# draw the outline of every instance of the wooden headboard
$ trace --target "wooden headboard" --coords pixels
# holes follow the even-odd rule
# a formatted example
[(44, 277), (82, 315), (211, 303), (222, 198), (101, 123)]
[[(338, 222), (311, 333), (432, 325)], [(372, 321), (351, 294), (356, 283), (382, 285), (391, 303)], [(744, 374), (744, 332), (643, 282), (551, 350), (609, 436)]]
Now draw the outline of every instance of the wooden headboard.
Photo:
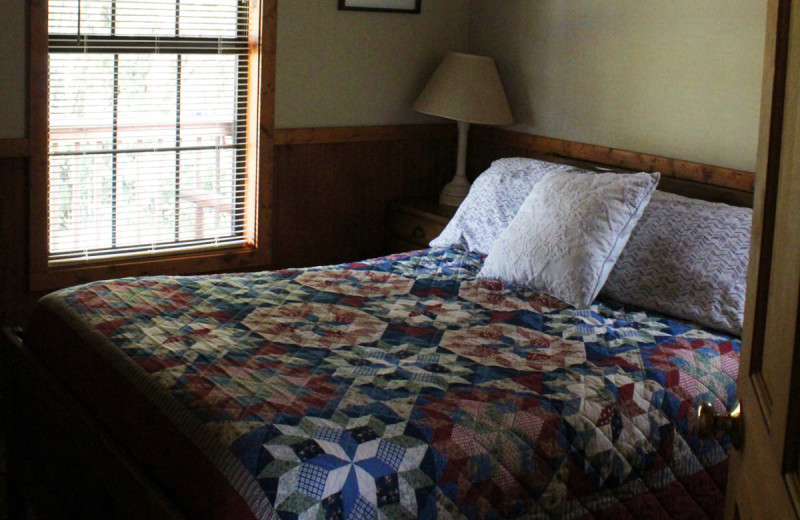
[(487, 168), (492, 161), (501, 157), (521, 156), (568, 164), (596, 171), (621, 171), (625, 172), (644, 171), (662, 173), (658, 189), (691, 197), (740, 206), (753, 207), (754, 173), (750, 172), (599, 146), (538, 136), (483, 126), (476, 126), (470, 130), (470, 173), (472, 178)]

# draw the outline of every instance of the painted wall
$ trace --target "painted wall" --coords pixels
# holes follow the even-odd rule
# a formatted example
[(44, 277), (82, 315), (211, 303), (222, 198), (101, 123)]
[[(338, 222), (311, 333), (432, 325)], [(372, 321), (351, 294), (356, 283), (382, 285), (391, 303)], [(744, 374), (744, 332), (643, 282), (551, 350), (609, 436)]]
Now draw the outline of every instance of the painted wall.
[[(333, 0), (284, 0), (279, 3), (276, 102), (276, 128), (371, 125), (441, 121), (411, 112), (409, 106), (443, 56), (453, 49), (495, 56), (506, 85), (520, 131), (730, 167), (753, 170), (755, 162), (766, 6), (761, 0), (611, 0), (425, 0), (421, 15), (371, 13), (338, 11)], [(24, 0), (1, 0), (0, 9), (0, 138), (25, 137)]]
[(756, 0), (613, 0), (472, 0), (470, 4), (469, 40), (471, 52), (495, 56), (517, 120), (517, 131), (747, 170), (755, 168), (767, 2)]
[(26, 111), (25, 30), (25, 0), (0, 0), (0, 139), (7, 138), (24, 138), (26, 131)]
[(408, 14), (338, 11), (333, 0), (290, 0), (279, 2), (276, 101), (276, 128), (398, 124), (429, 122), (435, 119), (413, 113), (409, 108), (441, 60), (448, 52), (467, 49), (469, 0), (423, 0), (421, 14)]
[[(334, 0), (282, 0), (278, 8), (278, 43), (276, 97), (276, 128), (299, 127), (401, 124), (430, 121), (434, 119), (411, 112), (410, 106), (443, 56), (450, 51), (467, 49), (468, 0), (426, 0), (420, 15), (339, 11)], [(25, 0), (0, 0), (0, 138), (25, 137)]]

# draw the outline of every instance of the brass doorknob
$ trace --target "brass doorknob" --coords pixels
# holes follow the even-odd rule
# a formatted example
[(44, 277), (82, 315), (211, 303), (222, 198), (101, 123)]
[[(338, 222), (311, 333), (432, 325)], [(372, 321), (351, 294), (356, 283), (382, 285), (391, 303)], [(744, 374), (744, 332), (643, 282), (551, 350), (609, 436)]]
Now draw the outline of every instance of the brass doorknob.
[(743, 428), (740, 403), (736, 401), (731, 411), (726, 414), (718, 414), (715, 412), (712, 404), (707, 402), (700, 403), (697, 412), (696, 432), (698, 436), (705, 438), (715, 436), (721, 432), (728, 433), (731, 437), (734, 449), (739, 449), (743, 442)]

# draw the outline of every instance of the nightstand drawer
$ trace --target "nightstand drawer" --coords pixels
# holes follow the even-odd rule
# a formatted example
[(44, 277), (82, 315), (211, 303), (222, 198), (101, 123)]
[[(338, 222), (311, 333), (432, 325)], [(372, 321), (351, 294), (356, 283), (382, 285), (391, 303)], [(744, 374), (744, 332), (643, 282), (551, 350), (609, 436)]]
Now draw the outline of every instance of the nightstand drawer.
[(388, 227), (389, 235), (389, 248), (394, 252), (401, 252), (428, 247), (429, 242), (441, 233), (449, 221), (455, 211), (455, 208), (445, 207), (429, 201), (409, 201), (411, 202), (395, 203), (390, 206)]
[(414, 215), (398, 209), (395, 212), (391, 220), (391, 226), (390, 233), (399, 238), (421, 246), (426, 247), (431, 240), (439, 235), (444, 228), (445, 224), (428, 220), (417, 215)]

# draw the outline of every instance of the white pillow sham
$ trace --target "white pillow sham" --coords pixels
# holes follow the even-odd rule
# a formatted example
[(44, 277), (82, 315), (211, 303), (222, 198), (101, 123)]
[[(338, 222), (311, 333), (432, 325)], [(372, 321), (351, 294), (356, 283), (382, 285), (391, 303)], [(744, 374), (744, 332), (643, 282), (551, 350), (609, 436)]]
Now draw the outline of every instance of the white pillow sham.
[(580, 309), (589, 307), (601, 289), (657, 185), (660, 173), (619, 174), (615, 173), (571, 173), (563, 172), (548, 173), (534, 186), (512, 221), (494, 242), (478, 277), (499, 279), (507, 283), (522, 285), (558, 298)]
[(466, 199), (462, 202), (453, 217), (439, 236), (430, 242), (430, 247), (446, 247), (459, 246), (476, 253), (488, 254), (494, 241), (510, 223), (533, 187), (548, 173), (557, 172), (583, 172), (587, 171), (572, 166), (525, 158), (505, 158), (497, 160), (475, 180)]

